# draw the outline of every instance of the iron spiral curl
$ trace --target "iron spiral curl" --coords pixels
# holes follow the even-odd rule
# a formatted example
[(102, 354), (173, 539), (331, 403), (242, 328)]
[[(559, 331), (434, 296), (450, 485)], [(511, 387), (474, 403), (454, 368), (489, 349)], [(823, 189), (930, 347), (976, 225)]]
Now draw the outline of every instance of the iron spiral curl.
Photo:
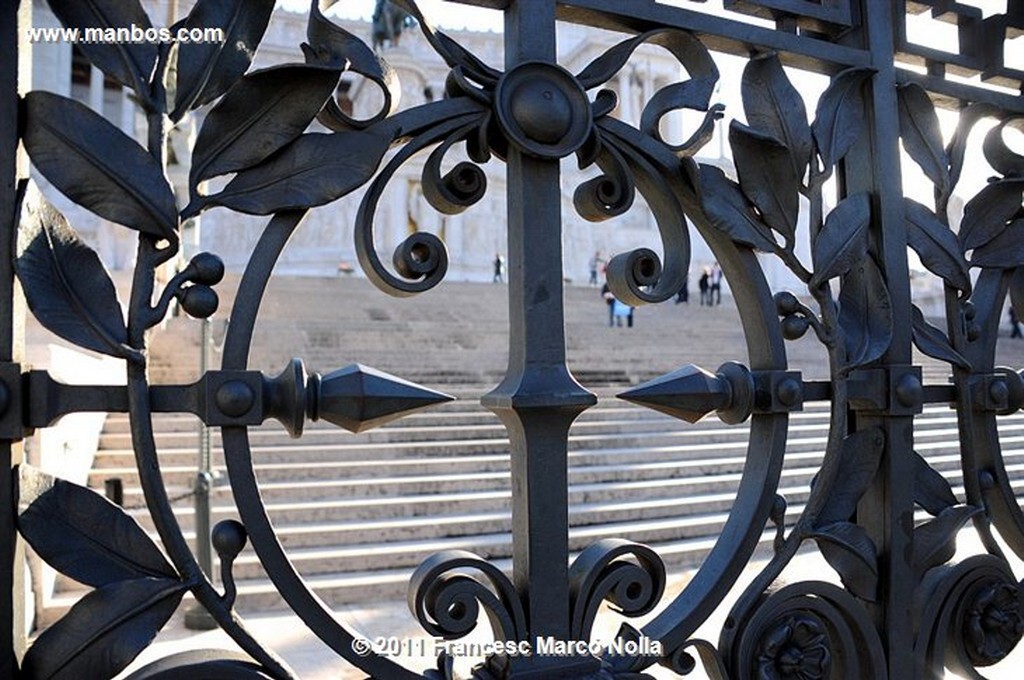
[(887, 675), (884, 649), (874, 625), (861, 604), (845, 590), (827, 582), (807, 581), (787, 586), (765, 595), (747, 612), (732, 611), (725, 623), (719, 647), (731, 677), (770, 680), (816, 680), (829, 677), (886, 679)]
[(443, 143), (430, 157), (424, 170), (424, 193), (431, 205), (448, 214), (462, 210), (478, 201), (484, 194), (487, 184), (479, 179), (483, 172), (469, 163), (464, 164), (476, 170), (458, 167), (443, 178), (440, 174), (441, 159), (449, 149), (479, 127), (487, 115), (476, 113), (453, 117), (437, 124), (410, 140), (388, 163), (370, 185), (361, 202), (355, 222), (355, 245), (359, 261), (369, 279), (384, 292), (401, 297), (413, 295), (433, 288), (445, 277), (448, 264), (447, 249), (439, 237), (419, 231), (403, 241), (394, 252), (393, 261), (398, 277), (385, 268), (374, 246), (374, 219), (379, 202), (385, 188), (399, 168), (415, 154), (434, 144)]
[[(527, 633), (525, 613), (514, 586), (507, 576), (499, 569), (473, 553), (460, 550), (450, 550), (433, 554), (417, 568), (409, 582), (408, 603), (411, 611), (426, 631), (432, 635), (449, 639), (464, 637), (476, 627), (481, 607), (485, 610), (496, 639), (504, 641), (523, 641)], [(469, 572), (477, 572), (481, 577)]]
[[(458, 162), (447, 172), (442, 175), (442, 163), (446, 155), (456, 143), (466, 140), (468, 146), (472, 147), (472, 135), (484, 126), (473, 123), (449, 138), (430, 154), (424, 166), (422, 174), (422, 184), (424, 197), (434, 210), (449, 215), (458, 214), (480, 201), (486, 193), (487, 185), (486, 173), (475, 163), (464, 161)], [(486, 149), (470, 149), (470, 154), (474, 161), (485, 162), (490, 158)]]
[(640, 616), (652, 610), (660, 600), (665, 588), (666, 576), (664, 564), (659, 556), (649, 547), (622, 539), (612, 538), (598, 541), (582, 551), (570, 567), (570, 599), (572, 603), (572, 632), (574, 639), (583, 640), (589, 637), (600, 604), (606, 600), (613, 604), (622, 614), (632, 617)]
[[(636, 190), (631, 173), (623, 156), (610, 145), (600, 145), (599, 138), (595, 136), (594, 141), (593, 160), (600, 164), (604, 174), (581, 183), (574, 193), (574, 207), (579, 215), (590, 222), (600, 222), (624, 214), (633, 204)], [(584, 159), (580, 164), (584, 165), (591, 159)]]

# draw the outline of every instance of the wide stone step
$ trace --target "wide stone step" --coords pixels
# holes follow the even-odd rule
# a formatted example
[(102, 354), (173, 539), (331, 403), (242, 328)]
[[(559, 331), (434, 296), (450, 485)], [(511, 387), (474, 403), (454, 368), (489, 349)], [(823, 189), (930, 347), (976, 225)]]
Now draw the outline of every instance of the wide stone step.
[[(499, 509), (452, 514), (387, 517), (372, 519), (354, 519), (334, 522), (282, 523), (276, 511), (271, 510), (280, 542), (287, 547), (329, 546), (404, 540), (423, 540), (456, 536), (508, 532), (512, 526), (507, 493)], [(734, 505), (740, 474), (722, 474), (699, 479), (681, 480), (677, 487), (678, 495), (656, 499), (641, 493), (637, 498), (571, 504), (569, 511), (570, 526), (582, 526), (653, 519), (674, 518), (728, 511)], [(790, 503), (803, 502), (809, 490), (810, 483), (818, 468), (813, 465), (783, 470), (779, 491)], [(929, 458), (930, 462), (955, 486), (959, 486), (962, 480), (957, 461), (951, 456)], [(1018, 476), (1024, 473), (1024, 453), (1007, 467), (1011, 475)]]
[[(406, 599), (413, 567), (391, 569), (338, 574), (314, 575), (305, 576), (304, 580), (328, 606), (337, 606), (348, 603)], [(695, 538), (668, 542), (656, 547), (667, 569), (672, 572), (696, 567), (704, 560), (715, 544), (714, 538)], [(271, 582), (265, 581), (239, 582), (239, 610), (243, 612), (268, 611), (283, 609), (288, 607)], [(770, 550), (774, 532), (766, 531), (761, 538), (754, 556), (765, 556)], [(488, 560), (508, 574), (511, 570), (511, 560), (498, 558)]]
[[(269, 513), (279, 531), (286, 533), (291, 528), (311, 524), (356, 522), (474, 514), (507, 513), (511, 496), (507, 482), (502, 487), (483, 491), (460, 490), (447, 493), (369, 496), (275, 501), (272, 494), (264, 494)], [(569, 500), (572, 508), (610, 507), (616, 510), (637, 504), (666, 509), (677, 506), (677, 515), (717, 510), (730, 503), (740, 479), (742, 460), (737, 459), (733, 473), (719, 468), (708, 474), (610, 482), (572, 484), (569, 488)], [(820, 462), (820, 454), (808, 453), (788, 457), (783, 474), (782, 486), (806, 489)], [(937, 455), (928, 447), (921, 451), (954, 485), (961, 482), (959, 455), (954, 452)], [(214, 522), (236, 516), (237, 511), (226, 494), (215, 494), (212, 512)], [(1010, 478), (1024, 478), (1024, 448), (1006, 454), (1005, 461)], [(187, 500), (179, 503), (176, 512), (180, 525), (187, 529), (192, 527), (193, 509)], [(135, 513), (144, 526), (151, 526), (147, 516), (136, 509)]]
[[(382, 569), (318, 574), (304, 573), (304, 580), (328, 606), (365, 601), (404, 598), (414, 565), (403, 567), (387, 567)], [(248, 549), (239, 559), (244, 562), (253, 561), (254, 578), (238, 580), (239, 597), (237, 607), (242, 612), (267, 611), (287, 607), (276, 588), (265, 576)], [(669, 570), (697, 567), (714, 545), (717, 537), (707, 536), (655, 543), (654, 547)], [(512, 563), (506, 558), (495, 558), (489, 551), (500, 552), (500, 535), (487, 535), (475, 551), (508, 573)], [(601, 527), (585, 527), (572, 532), (571, 545), (587, 545), (601, 535)], [(57, 597), (53, 604), (59, 608), (62, 601), (64, 610), (86, 591), (73, 584), (64, 583), (62, 589), (69, 592)], [(762, 535), (756, 555), (766, 555), (776, 532), (770, 527)], [(621, 522), (616, 527), (623, 530), (638, 528), (657, 531), (659, 522)], [(791, 503), (787, 509), (786, 520), (789, 526), (803, 508), (799, 503)], [(717, 518), (713, 516), (690, 519), (690, 524), (724, 522), (726, 515), (720, 513)], [(459, 538), (452, 541), (431, 542), (427, 544), (430, 548), (459, 546)], [(1011, 468), (1011, 475), (1024, 475), (1024, 463)], [(1012, 485), (1018, 494), (1024, 492), (1024, 482), (1018, 480)], [(962, 487), (954, 486), (954, 492), (962, 499), (964, 491)], [(303, 555), (302, 551), (289, 550), (290, 556)], [(304, 561), (300, 558), (294, 561), (301, 567)], [(917, 520), (927, 519), (920, 511)]]
[[(266, 451), (253, 451), (258, 478), (268, 486), (329, 481), (339, 484), (350, 482), (363, 486), (376, 476), (382, 484), (396, 476), (405, 478), (396, 482), (395, 491), (402, 483), (404, 490), (411, 490), (410, 483), (429, 488), (431, 473), (439, 476), (464, 475), (480, 472), (491, 477), (507, 469), (507, 444), (501, 443), (486, 449), (497, 453), (466, 452), (453, 456), (410, 456), (399, 459), (372, 459), (367, 449), (336, 451), (325, 460), (307, 460), (325, 451), (305, 452), (299, 448), (285, 450), (292, 456), (272, 455)], [(700, 444), (675, 444), (609, 448), (601, 450), (580, 449), (569, 453), (569, 466), (574, 470), (597, 466), (600, 472), (609, 471), (611, 463), (634, 464), (643, 460), (652, 471), (661, 468), (669, 472), (677, 464), (684, 473), (705, 473), (718, 464), (736, 466), (749, 447), (744, 437), (728, 441)], [(101, 487), (104, 479), (120, 477), (126, 485), (127, 499), (137, 490), (137, 472), (131, 452), (103, 455), (104, 466), (93, 471), (90, 478), (92, 486)], [(166, 454), (161, 457), (165, 483), (179, 492), (195, 483), (196, 452)], [(923, 452), (956, 451), (955, 428), (941, 425), (921, 428), (914, 447)], [(791, 436), (786, 448), (790, 456), (802, 451), (819, 452), (823, 447), (825, 432), (820, 428), (806, 426), (811, 436)], [(1020, 448), (1024, 439), (1024, 419), (1000, 424), (1000, 434), (1005, 450)], [(214, 471), (223, 472), (222, 464), (218, 462)], [(222, 461), (220, 452), (215, 452), (215, 461)]]
[[(404, 596), (411, 572), (411, 568), (391, 568), (366, 572), (350, 572), (308, 576), (306, 580), (328, 604), (338, 604), (376, 598), (394, 598)], [(714, 538), (709, 537), (661, 543), (655, 547), (670, 568), (690, 567), (698, 565), (714, 544)], [(265, 610), (282, 607), (283, 603), (273, 586), (265, 580), (257, 579), (239, 582), (239, 608), (243, 611)], [(801, 508), (791, 504), (787, 516), (790, 521)], [(507, 569), (510, 563), (507, 559), (494, 561), (497, 566)], [(772, 538), (773, 532), (766, 531), (762, 540), (762, 547)], [(955, 492), (962, 498), (963, 488), (954, 488)], [(576, 540), (589, 534), (576, 532)], [(1018, 467), (1010, 473), (1020, 474), (1022, 470)], [(1020, 493), (1022, 485), (1018, 482), (1014, 486)]]
[[(301, 574), (308, 575), (417, 566), (434, 553), (444, 550), (459, 549), (468, 550), (487, 558), (502, 558), (511, 556), (511, 535), (505, 532), (482, 534), (432, 539), (334, 547), (300, 548), (289, 551), (288, 556)], [(622, 522), (571, 528), (569, 534), (569, 550), (579, 551), (602, 538), (619, 537), (646, 544), (653, 544), (714, 535), (720, 531), (727, 518), (725, 512), (706, 515)], [(262, 575), (262, 568), (254, 557), (241, 554), (235, 563), (235, 572), (240, 579)]]
[[(395, 476), (462, 475), (475, 472), (492, 473), (507, 470), (508, 442), (503, 440), (471, 440), (467, 442), (434, 442), (425, 449), (414, 444), (356, 445), (322, 445), (315, 447), (276, 446), (253, 448), (253, 458), (259, 480), (269, 483), (333, 480), (341, 483), (347, 480), (378, 477), (389, 479)], [(685, 431), (626, 437), (618, 435), (581, 435), (570, 440), (574, 448), (569, 455), (570, 469), (613, 463), (627, 464), (642, 461), (666, 465), (671, 461), (681, 462), (744, 455), (748, 446), (745, 428), (734, 428), (705, 433), (706, 443), (687, 443), (698, 433)], [(91, 478), (92, 484), (98, 487), (109, 477), (120, 477), (129, 488), (138, 484), (132, 451), (107, 451), (100, 458)], [(195, 450), (164, 450), (160, 457), (166, 485), (174, 487), (193, 485), (197, 459)], [(957, 446), (957, 431), (948, 418), (940, 417), (922, 424), (915, 441), (918, 447)], [(791, 452), (822, 449), (827, 434), (824, 424), (793, 424), (786, 448)], [(1024, 418), (1003, 422), (1000, 427), (1003, 447), (1018, 446), (1024, 433)], [(223, 471), (223, 451), (214, 449), (215, 470)]]
[[(492, 415), (489, 421), (467, 424), (436, 422), (419, 425), (384, 427), (364, 433), (354, 434), (335, 428), (320, 427), (305, 429), (298, 442), (279, 426), (250, 429), (249, 440), (253, 447), (282, 445), (301, 446), (342, 441), (349, 443), (377, 443), (433, 441), (442, 436), (447, 440), (502, 439), (507, 437), (505, 427)], [(678, 429), (686, 425), (667, 418), (646, 417), (626, 417), (631, 414), (620, 414), (619, 418), (580, 421), (572, 426), (571, 436), (596, 435), (627, 435), (634, 432), (645, 434), (653, 428), (666, 429)], [(158, 448), (180, 448), (196, 446), (198, 433), (198, 428), (173, 432), (162, 432), (156, 435), (155, 440)], [(128, 449), (132, 445), (130, 433), (103, 434), (100, 444), (104, 449)], [(211, 441), (216, 445), (221, 439), (220, 428), (210, 428)], [(707, 436), (714, 430), (690, 431), (691, 438)]]
[[(405, 493), (440, 491), (465, 485), (486, 485), (508, 482), (508, 452), (496, 454), (437, 457), (426, 459), (411, 457), (398, 460), (363, 458), (352, 460), (258, 462), (255, 467), (258, 479), (269, 490), (276, 485), (291, 484), (298, 488), (306, 487), (304, 495), (320, 484), (334, 484), (339, 489), (351, 488), (352, 492), (342, 492), (337, 495), (399, 495)], [(573, 451), (569, 455), (569, 478), (581, 481), (614, 480), (633, 474), (643, 477), (701, 475), (717, 469), (738, 469), (744, 465), (747, 441), (734, 441), (697, 448), (691, 445), (673, 445), (657, 447), (628, 447)], [(172, 488), (192, 485), (195, 477), (195, 465), (163, 468), (165, 483)], [(817, 455), (822, 447), (824, 436), (792, 440), (790, 448), (791, 456), (805, 450)], [(137, 481), (137, 471), (130, 467), (106, 468), (94, 479), (99, 487), (100, 477), (121, 476), (126, 483)]]

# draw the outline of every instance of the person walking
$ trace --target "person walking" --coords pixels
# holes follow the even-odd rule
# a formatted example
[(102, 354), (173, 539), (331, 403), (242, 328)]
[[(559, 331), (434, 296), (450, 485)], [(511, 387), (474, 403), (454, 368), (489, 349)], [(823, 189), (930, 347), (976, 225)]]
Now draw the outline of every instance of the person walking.
[(701, 306), (710, 305), (710, 270), (706, 266), (703, 270), (698, 282), (700, 301)]
[(613, 312), (614, 326), (623, 327), (623, 320), (626, 320), (626, 327), (633, 327), (633, 307), (632, 307), (617, 299), (613, 299)]
[(614, 309), (615, 299), (613, 294), (611, 292), (607, 282), (603, 284), (601, 291), (602, 297), (605, 301), (608, 309), (608, 318), (610, 327), (614, 326), (614, 318), (615, 320)]
[(716, 261), (712, 268), (710, 278), (710, 288), (708, 300), (709, 305), (721, 305), (721, 290), (722, 270)]
[(494, 268), (492, 282), (503, 283), (504, 265), (504, 260), (500, 253), (496, 253), (493, 263)]
[(1012, 305), (1009, 310), (1009, 317), (1011, 329), (1011, 338), (1020, 338), (1024, 337), (1019, 319)]
[(598, 283), (598, 273), (605, 261), (602, 256), (601, 251), (597, 251), (588, 263), (589, 269), (589, 285), (596, 286)]

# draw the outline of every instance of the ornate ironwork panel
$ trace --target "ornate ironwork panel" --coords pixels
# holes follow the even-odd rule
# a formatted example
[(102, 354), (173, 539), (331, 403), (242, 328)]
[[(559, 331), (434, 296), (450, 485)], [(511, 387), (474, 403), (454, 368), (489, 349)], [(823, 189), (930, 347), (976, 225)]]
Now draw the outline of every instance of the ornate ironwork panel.
[[(1004, 44), (1024, 31), (1024, 2), (1009, 0), (1000, 15), (946, 0), (727, 0), (719, 13), (696, 3), (602, 0), (463, 0), (504, 12), (505, 64), (496, 69), (432, 26), (413, 0), (397, 0), (450, 68), (445, 99), (395, 113), (395, 73), (380, 56), (310, 4), (304, 62), (251, 71), (250, 59), (268, 24), (273, 0), (198, 1), (181, 26), (223, 26), (230, 45), (82, 44), (93, 65), (133, 92), (148, 121), (144, 146), (80, 103), (42, 90), (18, 94), (19, 2), (0, 3), (0, 427), (4, 455), (0, 470), (0, 613), (14, 632), (0, 650), (2, 677), (113, 677), (147, 646), (189, 591), (245, 653), (204, 651), (169, 657), (131, 677), (290, 678), (294, 673), (234, 612), (233, 561), (249, 541), (290, 609), (336, 653), (375, 678), (451, 677), (451, 658), (441, 655), (435, 668), (409, 669), (364, 648), (300, 578), (273, 530), (255, 475), (247, 428), (275, 418), (296, 438), (310, 419), (360, 432), (450, 397), (361, 365), (309, 376), (298, 359), (273, 378), (248, 368), (249, 349), (262, 297), (282, 250), (308, 210), (361, 191), (355, 234), (361, 268), (377, 287), (396, 296), (415, 296), (445, 277), (449, 254), (438, 236), (416, 232), (385, 258), (374, 246), (374, 216), (386, 184), (410, 157), (425, 153), (424, 194), (433, 209), (452, 215), (475, 205), (488, 189), (480, 164), (497, 157), (508, 172), (509, 364), (505, 377), (481, 402), (500, 417), (511, 439), (514, 549), (511, 575), (469, 551), (444, 551), (422, 562), (409, 583), (410, 610), (429, 635), (458, 640), (484, 611), (499, 642), (532, 644), (533, 654), (495, 653), (474, 671), (478, 678), (641, 678), (656, 663), (685, 676), (699, 663), (715, 678), (927, 678), (952, 670), (971, 677), (1005, 657), (1024, 634), (1024, 600), (1006, 554), (1024, 557), (1024, 519), (1003, 463), (996, 419), (1024, 406), (1024, 378), (994, 361), (999, 322), (1008, 295), (1024, 316), (1024, 158), (1004, 137), (1024, 123), (1021, 71), (1004, 58)], [(691, 422), (713, 413), (727, 424), (750, 423), (750, 445), (734, 506), (711, 554), (683, 590), (665, 595), (665, 566), (652, 548), (620, 539), (604, 539), (571, 556), (568, 543), (567, 436), (574, 419), (598, 401), (566, 368), (559, 162), (571, 156), (597, 174), (576, 190), (574, 209), (594, 222), (629, 211), (638, 192), (656, 217), (661, 242), (612, 258), (607, 275), (615, 296), (631, 305), (660, 303), (681, 289), (690, 259), (688, 220), (713, 250), (735, 294), (749, 356), (711, 371), (688, 365), (619, 396)], [(224, 266), (215, 254), (197, 254), (169, 281), (157, 285), (156, 270), (179, 255), (181, 222), (216, 207), (268, 217), (232, 307), (222, 366), (189, 385), (152, 385), (147, 372), (147, 336), (175, 299), (195, 318), (214, 313)], [(162, 549), (125, 513), (89, 490), (17, 462), (16, 444), (30, 429), (85, 410), (129, 413), (138, 473)], [(241, 518), (213, 528), (222, 589), (203, 573), (171, 511), (152, 432), (154, 412), (188, 412), (221, 429), (232, 491)], [(127, 386), (66, 386), (16, 362), (15, 274), (34, 318), (64, 340), (125, 362)], [(15, 547), (21, 538), (57, 570), (95, 589), (23, 651), (16, 628)], [(126, 314), (100, 259), (18, 166), (18, 144), (50, 186), (91, 212), (138, 233), (137, 257)], [(830, 433), (808, 502), (790, 527), (778, 489), (791, 413), (814, 401), (830, 403)], [(617, 118), (615, 94), (605, 88), (642, 44), (657, 45), (678, 61), (682, 75), (648, 100), (637, 127)], [(926, 404), (954, 404), (965, 490), (960, 496), (914, 449), (914, 421)], [(138, 1), (49, 0), (55, 15), (70, 29), (152, 25)], [(543, 653), (536, 641), (588, 641), (602, 601), (633, 618), (663, 607), (641, 630), (622, 624), (628, 651)], [(556, 25), (561, 20), (621, 32), (621, 41), (576, 74), (556, 62)], [(208, 106), (181, 202), (165, 175), (169, 126), (200, 106)], [(715, 643), (693, 636), (730, 593), (769, 524), (776, 532), (773, 554), (734, 602)], [(379, 86), (384, 104), (370, 119), (354, 120), (331, 97), (346, 70)], [(906, 17), (925, 12), (958, 26), (958, 51), (946, 52), (907, 41)], [(945, 324), (934, 326), (911, 299), (909, 258), (914, 257), (944, 291)], [(810, 381), (788, 359), (786, 342), (811, 333), (828, 357), (829, 380)], [(743, 56), (742, 103), (733, 112), (715, 101), (719, 52)], [(814, 543), (841, 582), (778, 580), (800, 549)], [(954, 219), (949, 206), (969, 164), (984, 162), (992, 176)], [(735, 174), (697, 160), (724, 115)], [(772, 291), (759, 266), (765, 254), (782, 262), (805, 287), (795, 292)], [(661, 119), (682, 109), (704, 118), (679, 145), (662, 139)], [(806, 101), (797, 87), (801, 70), (830, 77), (817, 101)], [(956, 535), (967, 524), (980, 540), (978, 553), (953, 562)], [(915, 356), (942, 361), (949, 381), (927, 382)], [(903, 180), (909, 163), (919, 167), (929, 186), (921, 197)], [(960, 115), (954, 133), (943, 136), (937, 110), (945, 107)], [(470, 159), (453, 165), (446, 157), (457, 146)], [(988, 126), (980, 145), (971, 132)]]

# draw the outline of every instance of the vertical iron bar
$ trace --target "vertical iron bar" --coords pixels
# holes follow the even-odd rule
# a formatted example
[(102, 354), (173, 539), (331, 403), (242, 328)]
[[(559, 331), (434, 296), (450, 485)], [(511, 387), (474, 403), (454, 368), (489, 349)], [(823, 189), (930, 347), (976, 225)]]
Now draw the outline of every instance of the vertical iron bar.
[[(210, 493), (212, 481), (211, 441), (210, 428), (204, 422), (200, 422), (199, 431), (198, 472), (196, 482), (196, 534), (197, 556), (200, 565), (209, 578), (213, 579), (213, 569), (210, 539)], [(200, 350), (200, 376), (204, 376), (209, 369), (210, 318), (202, 318), (200, 326), (201, 343)]]
[[(564, 640), (569, 639), (567, 434), (571, 423), (580, 412), (597, 401), (567, 371), (565, 356), (559, 162), (530, 157), (512, 146), (508, 154), (508, 265), (510, 328), (509, 368), (504, 381), (482, 401), (501, 417), (510, 433), (513, 504), (513, 578), (527, 613), (530, 637), (549, 636)], [(505, 12), (505, 54), (508, 73), (523, 62), (555, 62), (555, 0), (514, 0)]]
[[(876, 74), (873, 80), (868, 114), (870, 122), (870, 145), (856, 147), (848, 159), (844, 180), (846, 192), (868, 191), (872, 192), (875, 237), (891, 300), (894, 325), (891, 345), (880, 362), (885, 369), (910, 365), (912, 361), (911, 332), (911, 304), (899, 150), (899, 117), (897, 97), (893, 26), (903, 19), (897, 13), (902, 4), (864, 0), (860, 7), (866, 42)], [(880, 594), (874, 616), (888, 655), (888, 675), (892, 678), (914, 678), (912, 600), (908, 595), (916, 585), (911, 563), (913, 523), (913, 485), (905, 482), (913, 477), (913, 416), (881, 413), (858, 414), (854, 428), (880, 427), (885, 434), (885, 447), (879, 474), (859, 506), (858, 519), (878, 546), (880, 565)]]
[[(210, 494), (213, 482), (211, 452), (210, 429), (204, 422), (200, 422), (198, 433), (198, 449), (197, 472), (194, 484), (194, 522), (196, 555), (198, 564), (209, 579), (214, 580), (211, 539), (211, 525)], [(217, 628), (218, 624), (202, 604), (196, 601), (186, 613), (185, 618), (186, 627), (193, 630), (211, 630)], [(209, 369), (210, 318), (202, 318), (200, 325), (200, 352), (199, 375), (204, 376)]]
[[(16, 189), (18, 180), (25, 167), (18, 151), (19, 129), (19, 81), (23, 71), (25, 75), (21, 86), (27, 89), (29, 82), (29, 50), (24, 32), (19, 32), (19, 17), (26, 27), (31, 15), (31, 2), (16, 1), (0, 2), (0, 362), (10, 362), (20, 358), (23, 345), (23, 326), (20, 306), (16, 301), (13, 262), (17, 225)], [(13, 466), (20, 463), (22, 449), (20, 443), (7, 440), (0, 442), (0, 630), (10, 630), (10, 634), (2, 634), (3, 641), (0, 645), (0, 677), (11, 678), (17, 674), (17, 656), (25, 650), (25, 601), (22, 562), (23, 552), (18, 540), (15, 522), (16, 503)]]

